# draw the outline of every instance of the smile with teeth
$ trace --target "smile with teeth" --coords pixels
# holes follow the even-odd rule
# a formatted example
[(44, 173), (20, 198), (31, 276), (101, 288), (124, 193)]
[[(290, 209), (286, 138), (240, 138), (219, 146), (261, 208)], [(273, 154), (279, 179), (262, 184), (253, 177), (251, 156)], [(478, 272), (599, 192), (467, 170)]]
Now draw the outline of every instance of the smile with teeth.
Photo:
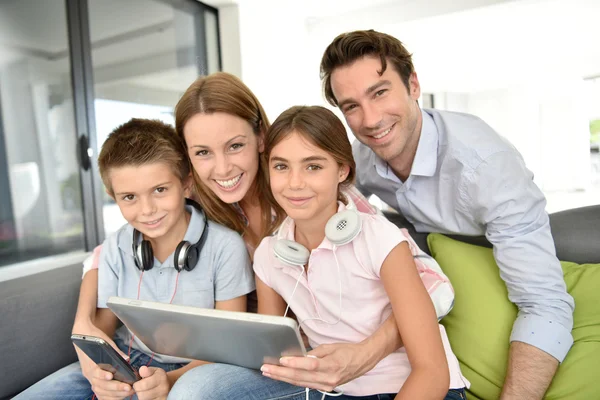
[(215, 179), (215, 182), (220, 186), (224, 188), (231, 188), (235, 186), (239, 181), (242, 175), (241, 173), (240, 175), (228, 180), (219, 180)]
[(390, 133), (394, 126), (393, 124), (392, 126), (381, 133), (377, 135), (373, 136), (376, 139), (380, 139), (384, 137)]

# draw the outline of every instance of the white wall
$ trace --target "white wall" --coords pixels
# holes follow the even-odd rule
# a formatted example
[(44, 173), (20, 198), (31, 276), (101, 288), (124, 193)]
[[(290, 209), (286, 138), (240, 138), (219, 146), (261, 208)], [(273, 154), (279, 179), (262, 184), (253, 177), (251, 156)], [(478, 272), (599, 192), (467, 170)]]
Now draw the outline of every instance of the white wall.
[(305, 18), (300, 10), (302, 4), (293, 4), (277, 1), (259, 1), (240, 4), (239, 8), (242, 73), (243, 80), (255, 93), (262, 103), (271, 121), (283, 111), (293, 105), (309, 103), (318, 95), (318, 63), (308, 57), (308, 38)]
[(358, 1), (321, 0), (322, 9), (313, 1), (301, 2), (265, 0), (249, 1), (239, 0), (240, 76), (258, 96), (272, 120), (288, 106), (299, 104), (326, 104), (322, 96), (318, 67), (323, 50), (337, 34), (350, 30), (371, 28), (389, 33), (399, 38), (412, 53), (423, 91), (436, 94), (437, 105), (477, 114), (510, 140), (522, 153), (538, 184), (546, 191), (586, 189), (589, 185), (589, 136), (582, 98), (582, 78), (600, 73), (600, 50), (596, 20), (600, 12), (600, 0), (462, 0), (451, 2), (440, 0), (426, 2), (406, 1), (377, 1), (361, 9)]
[(243, 79), (241, 61), (240, 34), (239, 9), (236, 4), (230, 4), (219, 8), (220, 39), (222, 70), (233, 74)]
[(551, 86), (544, 82), (515, 86), (507, 88), (469, 93), (436, 93), (436, 107), (456, 111), (474, 114), (482, 118), (503, 136), (510, 140), (522, 154), (528, 166), (535, 174), (535, 182), (546, 192), (557, 191), (582, 190), (589, 189), (591, 181), (590, 170), (589, 131), (584, 81), (576, 79), (554, 79)]

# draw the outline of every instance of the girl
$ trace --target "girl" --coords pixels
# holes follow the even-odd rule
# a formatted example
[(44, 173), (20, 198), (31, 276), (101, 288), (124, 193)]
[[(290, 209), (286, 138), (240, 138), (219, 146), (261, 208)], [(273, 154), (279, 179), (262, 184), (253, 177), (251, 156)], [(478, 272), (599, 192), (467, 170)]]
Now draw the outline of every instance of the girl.
[[(371, 335), (393, 312), (404, 346), (383, 359), (369, 372), (335, 389), (339, 398), (356, 399), (394, 398), (399, 399), (442, 399), (465, 398), (464, 387), (470, 385), (460, 372), (458, 362), (451, 350), (444, 328), (438, 324), (432, 303), (417, 272), (407, 237), (394, 225), (381, 216), (359, 212), (341, 190), (352, 183), (356, 171), (351, 148), (344, 126), (332, 112), (322, 107), (293, 107), (279, 116), (265, 137), (264, 158), (268, 164), (274, 210), (282, 210), (288, 215), (276, 235), (265, 238), (255, 252), (254, 261), (260, 314), (285, 315), (288, 307), (294, 312), (312, 347), (341, 342), (356, 343)], [(273, 366), (264, 366), (262, 372), (268, 377)], [(305, 259), (298, 262), (298, 255), (305, 251)], [(292, 248), (293, 260), (286, 252)]]

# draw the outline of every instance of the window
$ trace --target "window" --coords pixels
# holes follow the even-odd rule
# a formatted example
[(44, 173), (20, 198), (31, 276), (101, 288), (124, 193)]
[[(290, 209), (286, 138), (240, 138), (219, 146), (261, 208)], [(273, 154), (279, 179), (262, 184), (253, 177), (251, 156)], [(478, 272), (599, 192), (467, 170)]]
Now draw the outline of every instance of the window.
[(63, 0), (0, 2), (0, 117), (0, 266), (50, 255), (84, 249), (83, 217), (79, 166), (76, 154), (77, 140), (75, 125), (65, 4)]

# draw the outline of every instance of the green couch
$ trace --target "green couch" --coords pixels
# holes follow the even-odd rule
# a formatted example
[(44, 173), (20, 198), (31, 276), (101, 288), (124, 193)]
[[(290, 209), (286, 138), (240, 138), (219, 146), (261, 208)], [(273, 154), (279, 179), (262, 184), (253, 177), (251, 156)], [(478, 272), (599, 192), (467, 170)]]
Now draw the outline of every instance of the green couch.
[[(413, 232), (411, 233), (424, 249), (428, 249), (450, 279), (456, 292), (454, 309), (441, 321), (446, 329), (453, 349), (461, 365), (461, 370), (470, 382), (469, 399), (498, 399), (505, 376), (511, 328), (517, 314), (517, 307), (509, 301), (506, 287), (500, 276), (489, 244), (484, 238), (450, 237), (434, 233), (427, 235)], [(600, 386), (597, 380), (600, 376), (600, 206), (593, 206), (553, 214), (550, 218), (558, 256), (561, 261), (568, 292), (575, 298), (574, 326), (572, 332), (574, 343), (569, 353), (556, 374), (545, 398), (577, 400), (600, 399)], [(406, 224), (398, 217), (388, 217), (400, 225)]]

